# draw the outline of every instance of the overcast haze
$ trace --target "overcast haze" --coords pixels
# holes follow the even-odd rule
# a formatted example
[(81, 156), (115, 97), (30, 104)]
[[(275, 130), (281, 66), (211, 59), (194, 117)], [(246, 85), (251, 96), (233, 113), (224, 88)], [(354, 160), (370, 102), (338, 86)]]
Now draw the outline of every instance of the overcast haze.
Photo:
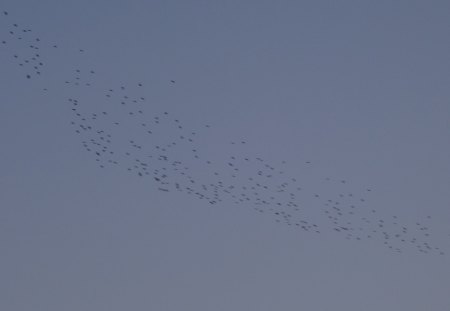
[[(449, 310), (450, 306), (450, 90), (450, 1), (431, 1), (48, 1), (3, 0), (0, 7), (0, 86), (0, 310), (96, 310), (259, 310), (376, 311), (383, 310)], [(234, 203), (238, 199), (222, 192), (218, 203), (186, 190), (190, 183), (176, 175), (184, 191), (176, 191), (174, 174), (168, 185), (156, 180), (163, 169), (159, 146), (176, 140), (180, 143), (168, 153), (189, 168), (196, 183), (218, 188), (214, 175), (241, 188), (257, 169), (259, 158), (277, 173), (273, 185), (284, 180), (300, 185), (297, 196), (276, 194), (301, 206), (301, 223), (296, 227), (293, 205), (263, 204), (257, 199)], [(111, 133), (118, 165), (85, 150), (95, 135), (78, 127), (82, 123), (72, 109), (80, 109), (91, 118), (88, 124)], [(158, 144), (150, 176), (132, 167), (148, 165), (133, 158), (153, 149)], [(33, 71), (26, 59), (33, 39), (43, 64)], [(356, 215), (327, 205), (328, 197), (343, 204), (357, 199)], [(184, 133), (195, 133), (195, 151), (179, 139), (177, 119)], [(123, 87), (137, 102), (111, 106)], [(394, 240), (397, 226), (417, 237), (419, 242)], [(389, 237), (368, 232), (382, 220)], [(238, 176), (227, 175), (232, 166), (240, 169)], [(261, 197), (276, 195), (260, 188)], [(329, 222), (328, 215), (341, 219)], [(345, 199), (333, 199), (343, 192)]]

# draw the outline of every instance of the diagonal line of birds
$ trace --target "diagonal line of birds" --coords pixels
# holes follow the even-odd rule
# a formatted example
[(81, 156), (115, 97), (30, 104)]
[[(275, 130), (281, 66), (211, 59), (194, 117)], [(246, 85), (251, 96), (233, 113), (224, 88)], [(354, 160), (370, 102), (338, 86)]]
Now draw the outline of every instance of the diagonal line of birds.
[[(395, 216), (381, 216), (379, 212), (367, 205), (367, 197), (373, 190), (369, 187), (357, 193), (350, 190), (350, 184), (346, 179), (324, 178), (322, 185), (327, 191), (314, 191), (304, 186), (299, 178), (288, 176), (286, 162), (273, 163), (260, 156), (254, 156), (246, 150), (248, 143), (245, 139), (229, 142), (229, 155), (222, 155), (216, 160), (205, 151), (200, 136), (211, 129), (211, 124), (202, 124), (195, 130), (189, 128), (182, 121), (166, 111), (158, 113), (151, 111), (142, 82), (131, 85), (122, 84), (105, 89), (100, 86), (95, 69), (80, 66), (72, 68), (70, 77), (61, 81), (60, 89), (64, 85), (74, 94), (66, 98), (72, 117), (70, 124), (76, 134), (80, 136), (81, 147), (91, 155), (101, 169), (120, 167), (137, 176), (151, 181), (157, 190), (164, 192), (180, 192), (211, 204), (235, 204), (251, 207), (258, 213), (270, 215), (276, 222), (310, 234), (333, 233), (346, 239), (359, 241), (372, 240), (380, 243), (392, 251), (400, 253), (408, 249), (426, 254), (445, 255), (444, 251), (431, 242), (431, 230), (427, 222), (430, 216), (413, 224), (406, 224)], [(15, 62), (26, 80), (44, 79), (46, 71), (45, 55), (50, 51), (60, 49), (57, 44), (45, 42), (30, 29), (14, 22), (6, 10), (0, 13), (8, 26), (0, 41), (0, 48), (6, 51), (7, 61)], [(93, 99), (87, 89), (95, 89), (101, 98)], [(307, 160), (303, 165), (308, 169), (314, 164)], [(85, 55), (85, 49), (78, 49), (76, 53)], [(168, 80), (168, 84), (175, 86), (177, 80)], [(50, 86), (41, 90), (47, 93), (51, 91)]]

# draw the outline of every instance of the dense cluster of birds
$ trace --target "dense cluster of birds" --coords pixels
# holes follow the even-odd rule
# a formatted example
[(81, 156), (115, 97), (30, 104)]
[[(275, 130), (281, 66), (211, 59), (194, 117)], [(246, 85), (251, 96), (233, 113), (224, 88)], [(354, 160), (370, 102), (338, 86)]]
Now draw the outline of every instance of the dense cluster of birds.
[[(155, 188), (164, 192), (181, 192), (213, 205), (239, 204), (253, 208), (258, 213), (269, 215), (277, 222), (313, 234), (330, 232), (351, 240), (370, 240), (379, 241), (392, 251), (401, 252), (409, 248), (423, 253), (444, 255), (444, 251), (430, 242), (430, 229), (425, 220), (407, 225), (394, 216), (384, 217), (366, 203), (367, 197), (372, 191), (369, 186), (357, 193), (351, 191), (348, 180), (324, 177), (323, 187), (330, 190), (317, 192), (306, 188), (299, 179), (288, 175), (288, 165), (285, 161), (274, 163), (260, 156), (252, 156), (245, 139), (228, 143), (229, 154), (221, 154), (214, 157), (201, 142), (203, 134), (212, 127), (208, 124), (203, 124), (193, 129), (167, 111), (156, 111), (144, 94), (145, 87), (141, 82), (128, 85), (119, 83), (114, 87), (105, 88), (100, 85), (95, 69), (79, 65), (72, 68), (69, 76), (61, 80), (61, 85), (54, 85), (55, 88), (67, 88), (71, 95), (65, 99), (73, 117), (69, 122), (80, 138), (82, 148), (91, 155), (100, 168), (121, 167), (140, 178), (151, 180)], [(30, 28), (13, 22), (7, 11), (3, 11), (3, 24), (6, 28), (2, 29), (1, 48), (6, 61), (13, 61), (22, 71), (25, 79), (44, 79), (46, 72), (46, 54), (50, 50), (59, 48), (58, 44), (44, 42)], [(169, 85), (176, 86), (176, 80), (168, 80)], [(314, 166), (308, 161), (302, 164), (306, 167)], [(41, 90), (48, 93), (51, 87), (45, 87)], [(84, 49), (78, 49), (76, 53), (85, 53)]]

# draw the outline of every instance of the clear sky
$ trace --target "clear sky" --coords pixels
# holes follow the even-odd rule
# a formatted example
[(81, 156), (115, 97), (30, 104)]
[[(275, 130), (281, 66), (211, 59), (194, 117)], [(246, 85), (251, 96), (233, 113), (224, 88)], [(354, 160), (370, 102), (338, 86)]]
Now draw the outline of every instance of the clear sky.
[(233, 1), (48, 1), (3, 0), (0, 7), (0, 307), (1, 311), (118, 310), (259, 310), (368, 311), (391, 310), (450, 310), (450, 122), (450, 40), (450, 1)]

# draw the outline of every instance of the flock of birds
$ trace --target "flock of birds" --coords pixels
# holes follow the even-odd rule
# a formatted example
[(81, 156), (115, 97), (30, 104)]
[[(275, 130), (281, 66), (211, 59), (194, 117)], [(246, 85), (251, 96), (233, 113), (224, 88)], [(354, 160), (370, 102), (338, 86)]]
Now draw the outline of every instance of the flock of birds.
[[(228, 147), (229, 153), (214, 157), (202, 143), (202, 135), (212, 127), (207, 123), (193, 129), (167, 111), (155, 111), (144, 94), (145, 87), (141, 82), (131, 85), (121, 84), (107, 88), (101, 86), (95, 69), (79, 65), (72, 68), (69, 76), (53, 87), (60, 89), (66, 87), (70, 94), (66, 99), (72, 118), (69, 122), (80, 139), (82, 148), (89, 153), (102, 169), (121, 167), (140, 178), (147, 178), (159, 191), (184, 193), (212, 205), (238, 204), (253, 208), (258, 213), (269, 215), (277, 222), (311, 234), (333, 233), (349, 240), (376, 240), (395, 252), (411, 249), (422, 253), (444, 255), (444, 251), (430, 242), (430, 228), (425, 224), (427, 220), (406, 225), (395, 216), (383, 217), (365, 201), (372, 190), (368, 187), (357, 193), (351, 191), (348, 181), (343, 179), (324, 178), (322, 187), (328, 191), (316, 192), (306, 188), (300, 180), (287, 174), (288, 164), (284, 161), (275, 164), (260, 156), (253, 156), (246, 140), (232, 141)], [(2, 54), (21, 68), (25, 79), (43, 79), (46, 75), (46, 55), (52, 50), (60, 48), (57, 44), (45, 42), (29, 28), (12, 21), (9, 13), (4, 10), (2, 23), (7, 26), (0, 39)], [(169, 80), (168, 85), (176, 86), (176, 80)], [(302, 165), (310, 168), (313, 164), (308, 161)], [(51, 87), (44, 87), (42, 92), (50, 92)], [(84, 49), (78, 49), (76, 53), (85, 53)]]

